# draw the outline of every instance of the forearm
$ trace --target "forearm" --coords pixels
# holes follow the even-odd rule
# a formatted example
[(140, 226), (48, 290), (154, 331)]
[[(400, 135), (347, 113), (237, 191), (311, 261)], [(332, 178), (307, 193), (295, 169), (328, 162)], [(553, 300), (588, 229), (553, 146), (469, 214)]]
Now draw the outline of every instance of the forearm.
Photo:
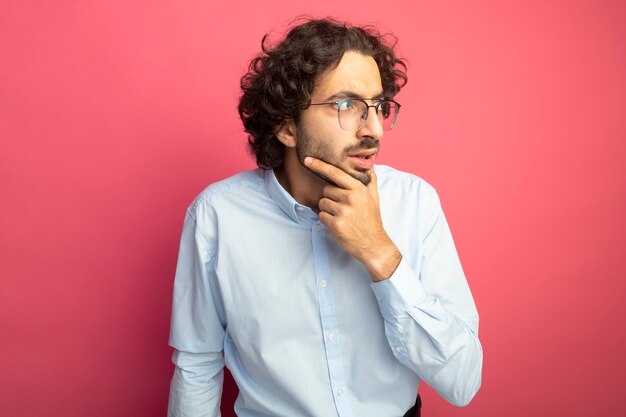
[(394, 355), (404, 364), (411, 369), (448, 401), (457, 406), (467, 405), (478, 391), (481, 383), (482, 357), (482, 349), (477, 336), (470, 328), (440, 309), (435, 301), (431, 308), (425, 309), (421, 306), (411, 307), (409, 316), (397, 318), (387, 325), (390, 342), (395, 346), (401, 346), (401, 349), (394, 349)]
[(453, 312), (448, 308), (436, 297), (426, 292), (408, 266), (402, 261), (392, 279), (373, 285), (385, 323), (386, 334), (391, 348), (397, 359), (433, 387), (440, 395), (453, 404), (461, 406), (468, 404), (480, 387), (482, 368), (482, 350), (478, 337), (478, 316), (473, 308), (467, 307), (460, 315), (458, 310)]
[(172, 360), (176, 366), (171, 383), (168, 407), (168, 417), (221, 417), (220, 406), (223, 383), (223, 370), (224, 362), (222, 353), (201, 353), (197, 354), (175, 351)]

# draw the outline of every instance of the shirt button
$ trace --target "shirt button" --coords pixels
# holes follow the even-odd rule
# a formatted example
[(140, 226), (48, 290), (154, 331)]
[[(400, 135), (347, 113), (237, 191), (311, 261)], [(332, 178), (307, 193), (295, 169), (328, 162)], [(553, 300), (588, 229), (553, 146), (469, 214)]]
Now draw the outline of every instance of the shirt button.
[(320, 230), (320, 226), (318, 223), (316, 226), (316, 231), (319, 232)]
[(343, 390), (342, 389), (338, 389), (337, 391), (337, 395), (340, 396), (344, 395), (343, 394)]
[(333, 342), (335, 340), (335, 336), (332, 334), (331, 333), (328, 337), (328, 341), (331, 342)]
[(402, 347), (400, 346), (396, 346), (395, 349), (396, 352), (400, 352), (402, 351)]
[(320, 282), (320, 285), (324, 287), (327, 285), (327, 281), (324, 279), (323, 278)]

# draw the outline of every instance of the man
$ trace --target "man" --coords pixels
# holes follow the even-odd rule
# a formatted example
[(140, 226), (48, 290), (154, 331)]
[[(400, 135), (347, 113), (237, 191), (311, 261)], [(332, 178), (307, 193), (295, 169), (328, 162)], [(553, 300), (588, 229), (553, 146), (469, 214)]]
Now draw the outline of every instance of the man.
[(243, 79), (239, 111), (249, 138), (250, 149), (262, 169), (242, 173), (206, 188), (189, 207), (184, 225), (175, 282), (170, 345), (175, 349), (173, 358), (176, 368), (171, 384), (169, 416), (219, 416), (224, 364), (229, 368), (240, 390), (234, 409), (239, 417), (282, 416), (396, 417), (420, 414), (415, 395), (422, 379), (453, 404), (466, 405), (476, 393), (481, 382), (482, 350), (477, 336), (478, 316), (435, 190), (420, 178), (374, 163), (384, 130), (395, 126), (400, 106), (392, 98), (406, 82), (405, 65), (373, 28), (353, 27), (329, 20), (311, 20), (292, 29), (283, 41), (273, 47), (254, 59)]

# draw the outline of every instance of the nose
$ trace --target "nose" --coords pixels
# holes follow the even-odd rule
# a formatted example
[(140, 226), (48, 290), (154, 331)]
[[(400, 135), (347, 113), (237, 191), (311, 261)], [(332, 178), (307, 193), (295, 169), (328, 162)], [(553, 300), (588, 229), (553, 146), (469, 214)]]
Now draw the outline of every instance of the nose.
[(366, 119), (363, 125), (357, 132), (357, 137), (362, 138), (369, 137), (378, 140), (383, 136), (383, 130), (382, 121), (379, 119), (378, 114), (374, 105), (370, 105), (367, 110), (368, 114)]

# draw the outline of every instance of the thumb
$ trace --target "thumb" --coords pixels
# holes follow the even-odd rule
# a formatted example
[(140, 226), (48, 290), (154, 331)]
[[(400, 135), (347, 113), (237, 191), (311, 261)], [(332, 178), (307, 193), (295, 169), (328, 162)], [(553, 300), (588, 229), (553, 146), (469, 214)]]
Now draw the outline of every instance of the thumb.
[(375, 171), (372, 167), (371, 174), (371, 180), (367, 187), (370, 193), (375, 199), (378, 203), (378, 193), (377, 180), (377, 176)]

